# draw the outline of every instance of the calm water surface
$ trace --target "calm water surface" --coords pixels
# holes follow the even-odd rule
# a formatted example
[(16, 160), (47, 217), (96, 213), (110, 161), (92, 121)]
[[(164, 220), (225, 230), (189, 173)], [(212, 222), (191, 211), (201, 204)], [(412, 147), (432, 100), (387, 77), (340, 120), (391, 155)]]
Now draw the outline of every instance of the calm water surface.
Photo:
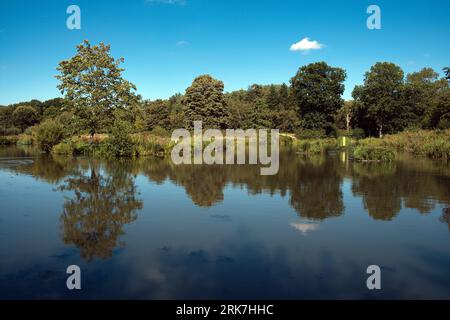
[[(168, 160), (146, 159), (135, 161), (101, 161), (81, 158), (71, 159), (44, 156), (30, 150), (9, 147), (0, 149), (0, 298), (136, 298), (140, 299), (255, 298), (450, 298), (450, 164), (403, 157), (388, 165), (352, 163), (343, 153), (329, 154), (325, 157), (306, 158), (289, 152), (281, 154), (279, 174), (275, 176), (260, 176), (256, 166), (174, 166)], [(382, 291), (368, 291), (366, 285), (366, 267), (374, 263), (382, 268)], [(66, 267), (72, 264), (80, 265), (82, 272), (82, 291), (66, 290)]]

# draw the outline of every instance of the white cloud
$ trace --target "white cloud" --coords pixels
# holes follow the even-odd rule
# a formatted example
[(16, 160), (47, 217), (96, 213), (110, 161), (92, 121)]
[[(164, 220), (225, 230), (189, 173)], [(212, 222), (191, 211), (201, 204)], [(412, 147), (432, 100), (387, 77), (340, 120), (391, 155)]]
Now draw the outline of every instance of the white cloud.
[(290, 50), (293, 51), (297, 51), (308, 52), (311, 50), (318, 50), (323, 49), (324, 45), (315, 40), (311, 40), (307, 37), (305, 38), (304, 38), (300, 41), (291, 45)]
[(307, 223), (291, 223), (290, 225), (305, 235), (310, 232), (313, 231), (317, 230), (319, 228), (319, 224)]

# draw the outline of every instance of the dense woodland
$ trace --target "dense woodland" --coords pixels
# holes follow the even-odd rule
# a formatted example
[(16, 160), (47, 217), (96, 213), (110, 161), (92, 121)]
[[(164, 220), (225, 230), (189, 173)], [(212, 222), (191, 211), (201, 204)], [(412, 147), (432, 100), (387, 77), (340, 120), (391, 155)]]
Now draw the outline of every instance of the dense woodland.
[(79, 45), (75, 56), (57, 65), (59, 85), (63, 97), (44, 101), (33, 100), (0, 107), (0, 135), (18, 135), (49, 121), (64, 127), (63, 136), (84, 134), (109, 133), (116, 127), (127, 127), (130, 132), (151, 131), (165, 136), (175, 128), (191, 128), (193, 120), (203, 120), (203, 127), (220, 128), (276, 128), (283, 132), (295, 133), (301, 137), (323, 137), (344, 134), (356, 136), (381, 136), (406, 130), (425, 129), (450, 129), (450, 71), (448, 67), (443, 69), (445, 76), (441, 78), (436, 70), (427, 68), (405, 75), (401, 67), (389, 62), (378, 62), (367, 71), (363, 83), (353, 89), (353, 100), (344, 101), (342, 97), (347, 71), (338, 67), (330, 66), (325, 62), (318, 62), (300, 67), (287, 84), (259, 85), (255, 83), (246, 89), (225, 93), (223, 82), (208, 75), (199, 75), (182, 94), (176, 94), (168, 99), (146, 100), (136, 93), (137, 87), (122, 77), (124, 58), (114, 59), (110, 54), (110, 47), (104, 44), (92, 45), (86, 41)]

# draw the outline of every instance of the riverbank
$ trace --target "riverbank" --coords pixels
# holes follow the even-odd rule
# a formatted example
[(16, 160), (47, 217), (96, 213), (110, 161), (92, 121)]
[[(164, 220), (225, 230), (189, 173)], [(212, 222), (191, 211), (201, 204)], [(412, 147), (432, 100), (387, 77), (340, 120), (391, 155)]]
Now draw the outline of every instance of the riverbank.
[[(280, 140), (283, 146), (292, 148), (301, 154), (308, 155), (322, 154), (332, 150), (349, 149), (355, 160), (366, 161), (394, 161), (396, 153), (407, 153), (417, 156), (446, 160), (450, 159), (450, 129), (435, 131), (420, 130), (416, 131), (407, 131), (391, 135), (387, 135), (382, 138), (372, 138), (356, 139), (349, 137), (310, 139), (300, 139), (293, 134), (280, 134)], [(126, 135), (119, 135), (95, 134), (92, 143), (88, 135), (74, 136), (70, 138), (55, 142), (48, 151), (54, 154), (70, 156), (75, 155), (106, 157), (127, 157), (164, 156), (169, 154), (174, 145), (169, 136), (148, 132), (143, 132)], [(36, 135), (23, 134), (14, 136), (0, 136), (0, 145), (20, 144), (25, 145), (39, 145)]]
[(446, 160), (450, 159), (450, 129), (445, 130), (435, 131), (422, 130), (414, 131), (407, 131), (391, 135), (387, 135), (382, 138), (372, 138), (356, 139), (347, 137), (318, 139), (298, 139), (292, 142), (298, 152), (305, 154), (317, 154), (326, 153), (327, 151), (345, 148), (350, 149), (352, 155), (356, 160), (365, 161), (392, 161), (395, 157), (395, 153), (408, 153), (417, 156), (428, 157), (434, 159), (441, 159)]

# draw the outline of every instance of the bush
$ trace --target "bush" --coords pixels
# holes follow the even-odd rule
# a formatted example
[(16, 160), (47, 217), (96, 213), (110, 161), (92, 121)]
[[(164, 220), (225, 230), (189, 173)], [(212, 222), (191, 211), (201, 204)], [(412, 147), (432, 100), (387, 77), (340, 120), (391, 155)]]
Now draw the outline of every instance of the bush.
[(15, 143), (14, 139), (12, 137), (0, 136), (0, 145), (10, 145)]
[(389, 149), (384, 148), (380, 147), (373, 147), (359, 146), (355, 148), (353, 155), (354, 159), (360, 161), (378, 161), (387, 162), (395, 160), (395, 152)]
[(60, 143), (54, 146), (53, 145), (52, 152), (53, 154), (62, 155), (73, 155), (74, 151), (74, 148), (73, 148), (71, 143), (67, 141), (64, 141)]
[(19, 128), (15, 127), (10, 127), (5, 130), (5, 135), (11, 136), (13, 135), (17, 135), (21, 133), (21, 130)]
[(169, 138), (164, 138), (160, 136), (155, 136), (148, 134), (134, 134), (132, 138), (134, 146), (133, 154), (138, 157), (147, 156), (163, 156), (170, 153), (173, 147), (173, 144)]
[(423, 151), (424, 154), (431, 158), (438, 159), (450, 159), (450, 142), (443, 139), (438, 139), (440, 140), (435, 140), (424, 146)]
[(133, 148), (134, 144), (131, 138), (130, 139), (131, 128), (128, 122), (123, 121), (119, 120), (115, 122), (110, 139), (107, 140), (107, 148), (106, 152), (111, 155), (118, 158), (125, 157), (131, 157), (133, 154)]
[(329, 138), (325, 139), (320, 139), (300, 140), (296, 143), (298, 147), (300, 152), (307, 154), (319, 154), (324, 153), (329, 150), (331, 149), (335, 149), (338, 147), (338, 143), (337, 139)]
[(32, 136), (27, 134), (22, 134), (21, 136), (20, 134), (17, 143), (17, 144), (24, 145), (31, 145), (32, 143)]
[(431, 131), (422, 130), (418, 131), (407, 131), (392, 135), (386, 135), (383, 139), (371, 138), (364, 139), (359, 141), (359, 146), (388, 148), (396, 150), (400, 152), (406, 152), (411, 153), (417, 156), (427, 156), (433, 158), (449, 159), (450, 157), (449, 153), (450, 145), (450, 130), (436, 131)]
[(39, 125), (37, 132), (37, 141), (41, 149), (46, 152), (51, 152), (52, 148), (63, 140), (64, 136), (64, 132), (62, 126), (56, 122), (52, 120), (47, 120)]
[(359, 128), (355, 128), (355, 129), (350, 130), (350, 134), (349, 137), (351, 137), (355, 139), (363, 139), (365, 137), (365, 133), (363, 129)]
[(328, 123), (324, 128), (326, 136), (328, 137), (337, 138), (338, 136), (338, 128), (333, 124)]
[(297, 138), (300, 139), (318, 139), (325, 138), (326, 136), (325, 130), (320, 130), (304, 129), (300, 129), (296, 134)]
[(151, 132), (153, 135), (158, 136), (165, 137), (169, 137), (170, 135), (170, 134), (167, 130), (160, 126), (156, 126)]

